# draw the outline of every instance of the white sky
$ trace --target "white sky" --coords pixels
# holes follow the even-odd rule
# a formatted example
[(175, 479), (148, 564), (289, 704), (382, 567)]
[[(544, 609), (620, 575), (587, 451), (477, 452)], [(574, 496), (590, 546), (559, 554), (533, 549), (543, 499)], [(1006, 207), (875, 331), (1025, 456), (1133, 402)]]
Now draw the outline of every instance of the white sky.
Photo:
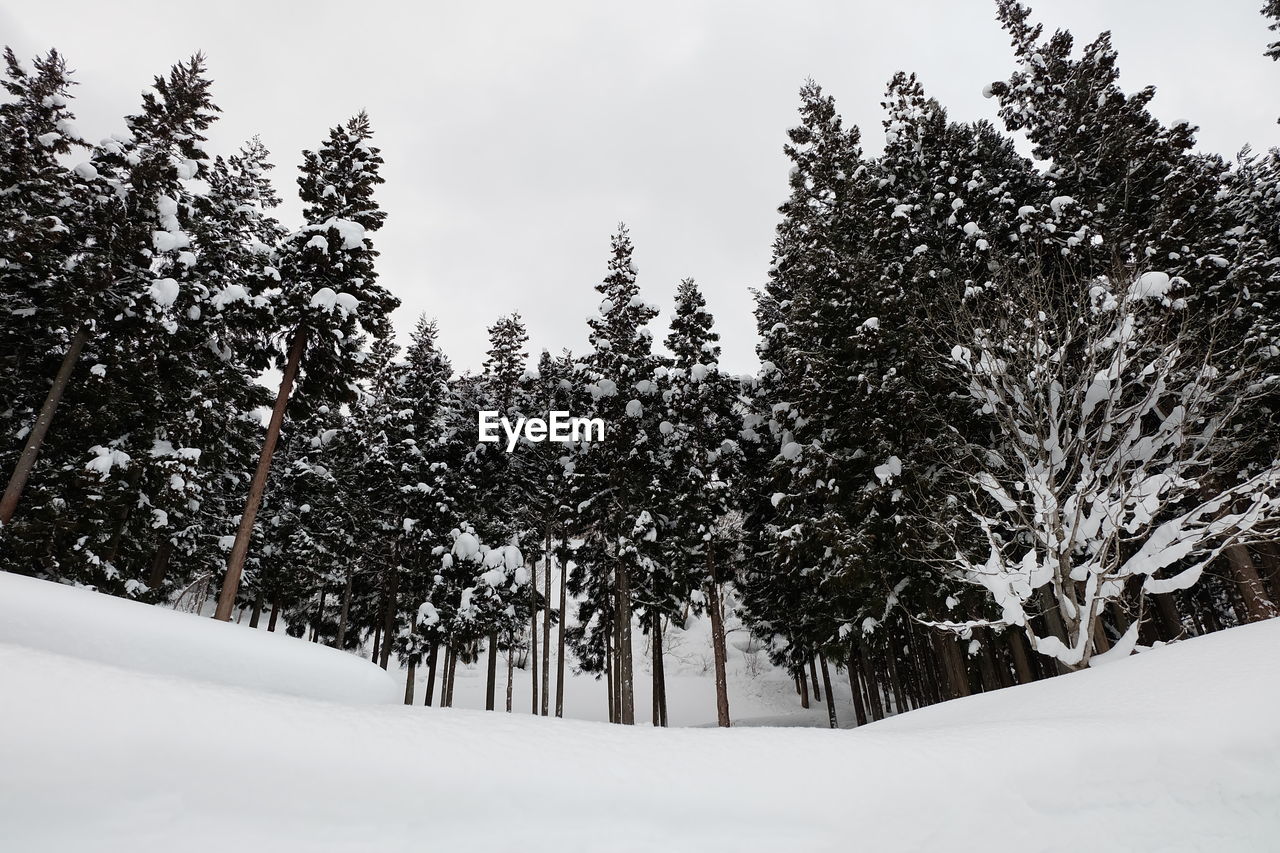
[[(644, 296), (665, 309), (654, 336), (664, 338), (670, 298), (680, 277), (694, 276), (703, 287), (722, 334), (724, 367), (738, 373), (756, 368), (750, 288), (765, 281), (777, 206), (786, 195), (785, 130), (796, 121), (797, 90), (809, 75), (835, 96), (846, 121), (862, 126), (870, 151), (881, 147), (879, 97), (895, 70), (913, 70), (956, 119), (994, 118), (995, 104), (979, 95), (985, 83), (1008, 76), (1012, 55), (988, 0), (901, 0), (897, 2), (512, 2), (171, 2), (41, 0), (0, 6), (0, 39), (26, 57), (55, 45), (79, 73), (76, 108), (82, 132), (95, 139), (119, 129), (152, 77), (199, 49), (208, 55), (222, 117), (211, 133), (210, 153), (228, 152), (257, 132), (274, 154), (286, 225), (297, 225), (293, 182), (301, 149), (319, 144), (328, 128), (363, 108), (369, 110), (386, 164), (379, 197), (389, 221), (376, 236), (382, 281), (405, 302), (394, 319), (403, 333), (423, 311), (440, 319), (443, 345), (458, 369), (479, 368), (486, 348), (486, 327), (499, 315), (518, 309), (530, 327), (530, 350), (583, 349), (611, 234), (620, 219), (631, 226)], [(1081, 44), (1109, 27), (1119, 50), (1125, 89), (1159, 86), (1154, 109), (1165, 120), (1185, 118), (1200, 124), (1202, 148), (1230, 153), (1249, 141), (1258, 149), (1280, 144), (1280, 66), (1261, 55), (1271, 36), (1257, 11), (1263, 0), (1037, 0), (1032, 7), (1047, 29), (1067, 27)]]

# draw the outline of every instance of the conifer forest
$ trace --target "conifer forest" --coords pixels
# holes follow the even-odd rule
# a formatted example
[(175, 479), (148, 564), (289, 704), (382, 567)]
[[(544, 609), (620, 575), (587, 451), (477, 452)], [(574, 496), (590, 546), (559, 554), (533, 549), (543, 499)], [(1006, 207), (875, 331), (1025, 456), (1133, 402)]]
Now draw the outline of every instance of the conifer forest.
[[(757, 362), (746, 374), (723, 367), (715, 302), (696, 277), (653, 281), (640, 273), (624, 202), (599, 231), (598, 278), (562, 286), (595, 293), (580, 345), (536, 345), (517, 305), (491, 304), (483, 365), (464, 366), (444, 350), (449, 314), (394, 315), (409, 285), (430, 295), (450, 282), (402, 282), (380, 272), (381, 195), (390, 185), (377, 112), (342, 115), (304, 152), (268, 150), (272, 126), (232, 150), (215, 150), (221, 56), (195, 53), (160, 71), (110, 137), (81, 136), (76, 110), (95, 70), (55, 48), (31, 55), (5, 49), (0, 110), (0, 675), (1, 765), (0, 850), (205, 850), (230, 843), (271, 850), (765, 850), (1074, 849), (1083, 833), (1104, 850), (1280, 850), (1279, 634), (1280, 594), (1280, 149), (1207, 152), (1194, 122), (1157, 119), (1154, 90), (1121, 73), (1110, 33), (1079, 40), (1018, 0), (996, 0), (965, 11), (1008, 43), (1002, 80), (966, 79), (994, 108), (995, 120), (960, 120), (909, 70), (894, 74), (880, 96), (880, 126), (854, 126), (819, 79), (800, 80), (792, 126), (776, 128), (782, 151), (770, 264), (750, 282)], [(1268, 0), (1252, 32), (1258, 62), (1279, 58), (1280, 0)], [(577, 797), (590, 817), (574, 836)], [(556, 413), (582, 421), (560, 435)]]

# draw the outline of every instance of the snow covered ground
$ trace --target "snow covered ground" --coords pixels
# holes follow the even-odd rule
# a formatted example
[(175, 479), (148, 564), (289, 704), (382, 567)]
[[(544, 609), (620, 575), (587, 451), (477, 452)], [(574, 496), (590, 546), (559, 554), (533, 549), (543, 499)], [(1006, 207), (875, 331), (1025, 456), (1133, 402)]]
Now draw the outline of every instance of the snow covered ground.
[(0, 643), (27, 645), (76, 658), (122, 666), (141, 671), (305, 697), (355, 703), (383, 703), (403, 700), (403, 685), (378, 668), (335, 649), (307, 644), (279, 633), (253, 631), (185, 613), (0, 571)]
[[(0, 574), (0, 850), (27, 851), (599, 851), (1051, 850), (1274, 851), (1280, 832), (1280, 668), (1275, 665), (1280, 619), (1149, 652), (1079, 674), (948, 703), (852, 731), (794, 728), (662, 729), (384, 704), (366, 662), (338, 663), (329, 649), (181, 615), (144, 650), (116, 613), (121, 602)], [(326, 700), (261, 689), (268, 673), (310, 672), (330, 682)], [(218, 666), (209, 653), (220, 644), (232, 665)], [(28, 614), (42, 606), (58, 627)]]

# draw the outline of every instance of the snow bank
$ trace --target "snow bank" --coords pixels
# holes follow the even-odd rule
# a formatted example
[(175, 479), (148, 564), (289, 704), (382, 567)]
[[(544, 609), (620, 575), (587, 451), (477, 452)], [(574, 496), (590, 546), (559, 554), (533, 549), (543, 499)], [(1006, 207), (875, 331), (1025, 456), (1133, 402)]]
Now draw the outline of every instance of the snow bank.
[[(257, 630), (59, 584), (0, 572), (0, 642), (46, 651), (132, 670), (315, 699), (352, 703), (401, 702), (403, 688), (383, 670), (359, 657), (277, 633)], [(95, 698), (87, 694), (82, 702), (91, 708)]]
[(1273, 851), (1280, 824), (1280, 671), (1274, 664), (1280, 619), (1141, 654), (1105, 668), (940, 705), (852, 731), (768, 728), (720, 730), (658, 729), (404, 706), (348, 707), (127, 671), (27, 648), (0, 645), (0, 849), (54, 851), (317, 851), (671, 851), (1023, 851)]

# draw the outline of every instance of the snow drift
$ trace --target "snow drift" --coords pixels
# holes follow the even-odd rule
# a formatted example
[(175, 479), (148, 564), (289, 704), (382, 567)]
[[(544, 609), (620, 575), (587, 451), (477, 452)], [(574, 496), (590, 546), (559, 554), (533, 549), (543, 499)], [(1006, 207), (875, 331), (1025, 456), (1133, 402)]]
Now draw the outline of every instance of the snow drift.
[[(371, 851), (616, 851), (1035, 850), (1092, 851), (1273, 850), (1280, 826), (1280, 672), (1274, 663), (1280, 620), (1234, 629), (1072, 675), (935, 706), (853, 731), (798, 729), (667, 730), (418, 707), (335, 704), (178, 678), (164, 665), (143, 673), (105, 666), (103, 649), (132, 649), (141, 622), (168, 648), (223, 648), (211, 632), (245, 638), (265, 656), (299, 647), (280, 675), (337, 673), (324, 649), (176, 614), (149, 616), (104, 597), (1, 576), (4, 634), (26, 645), (0, 645), (0, 849), (47, 851)], [(57, 609), (62, 626), (99, 637), (78, 646), (91, 660), (35, 649), (10, 620), (34, 601)], [(324, 663), (301, 669), (304, 656)]]
[(385, 671), (360, 658), (278, 633), (256, 630), (77, 588), (0, 572), (0, 642), (38, 648), (64, 655), (133, 670), (302, 697), (350, 703), (394, 702), (403, 699), (402, 688)]

